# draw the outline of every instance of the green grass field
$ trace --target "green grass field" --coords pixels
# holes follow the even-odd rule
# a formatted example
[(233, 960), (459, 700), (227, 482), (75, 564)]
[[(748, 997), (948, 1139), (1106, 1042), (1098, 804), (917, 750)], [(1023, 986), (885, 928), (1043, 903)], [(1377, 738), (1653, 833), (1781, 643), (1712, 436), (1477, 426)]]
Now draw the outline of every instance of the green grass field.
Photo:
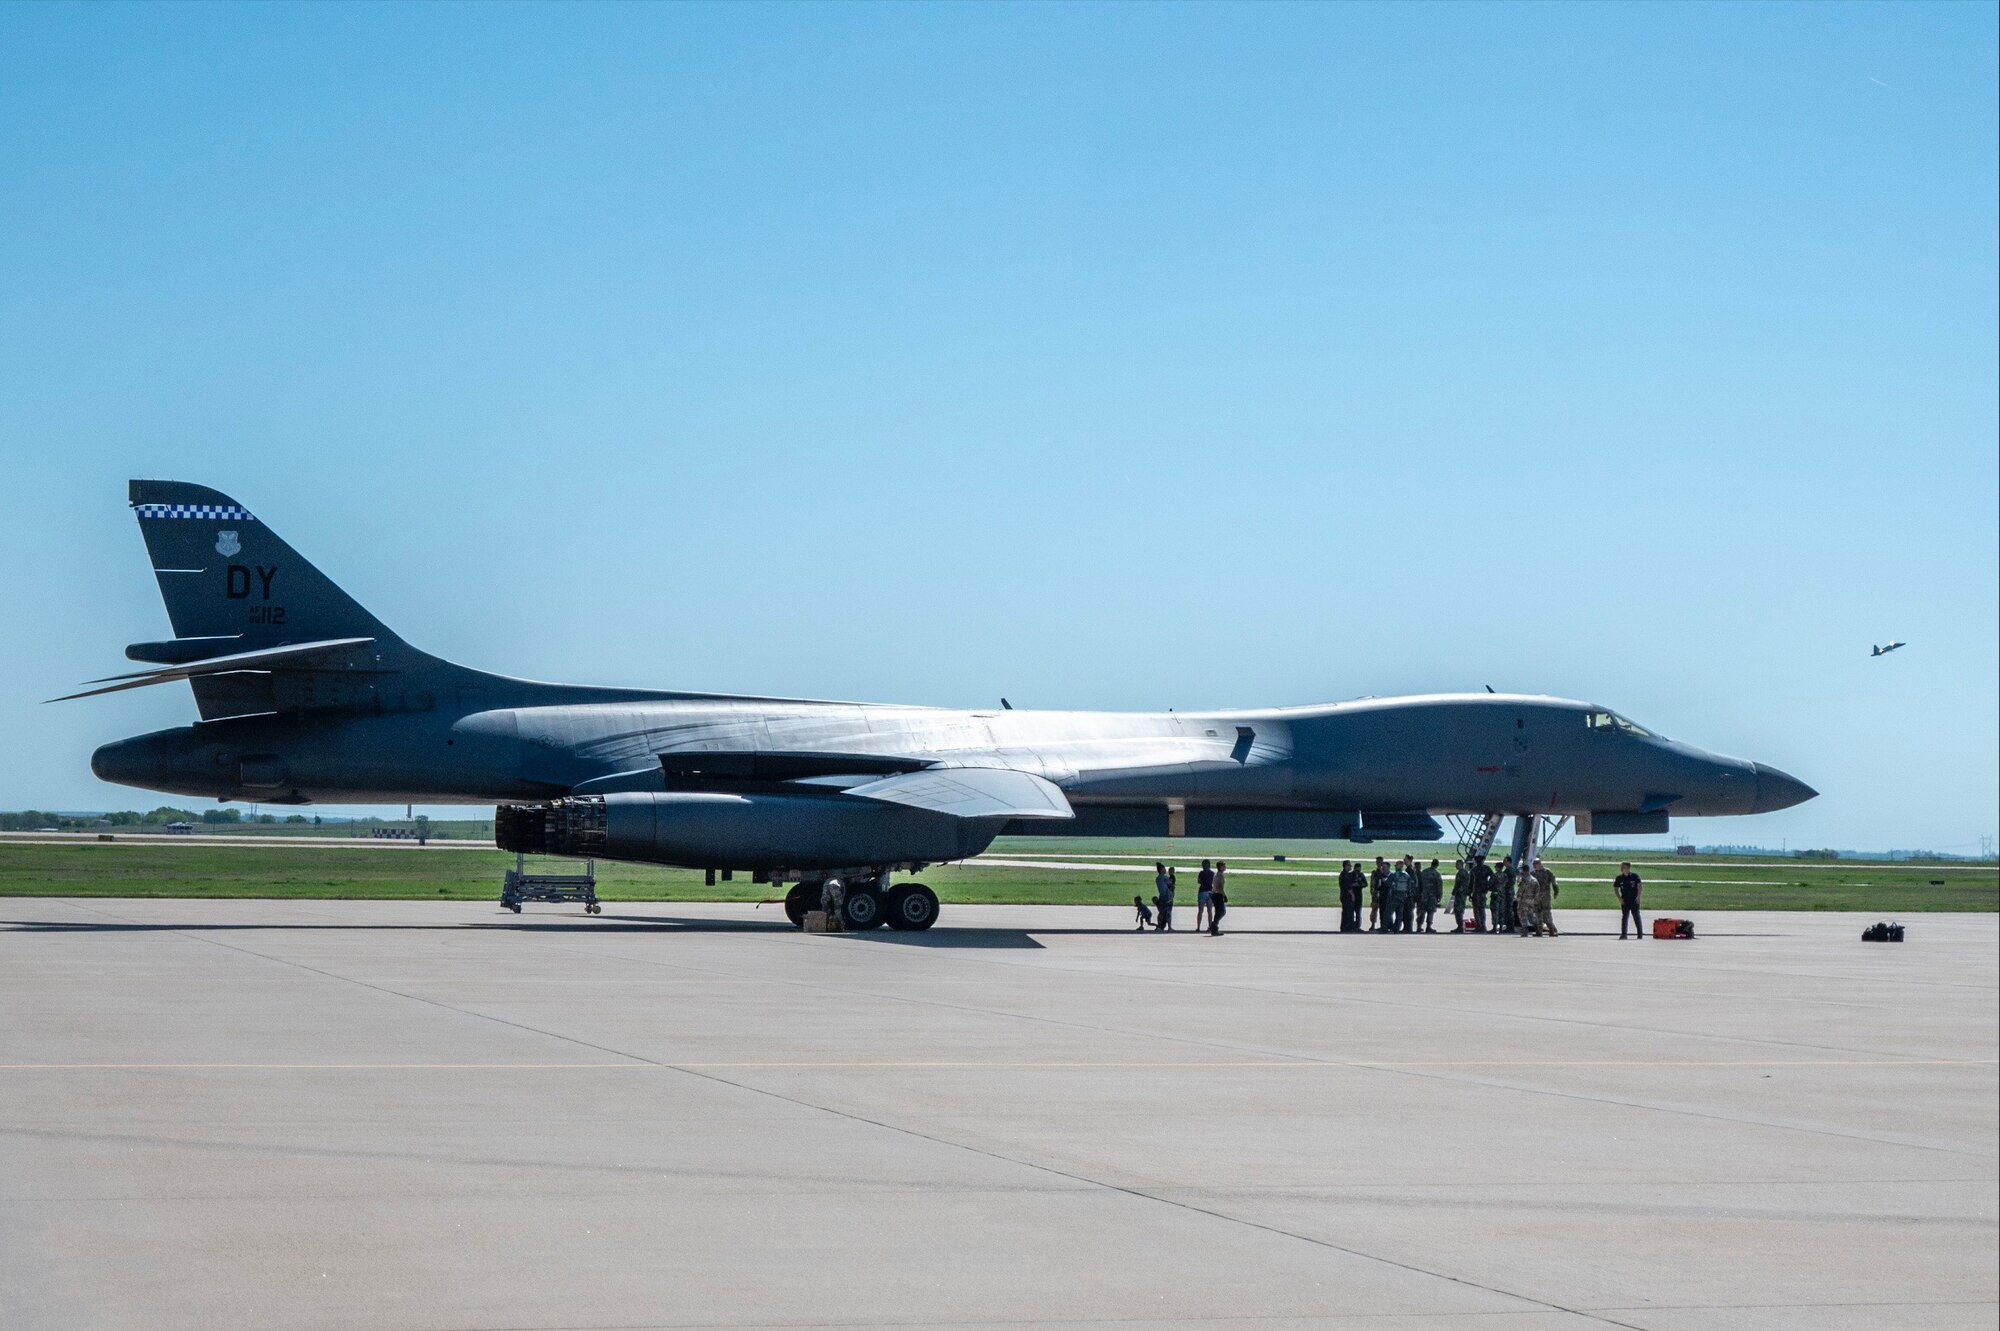
[[(493, 850), (273, 845), (248, 837), (233, 845), (107, 843), (43, 844), (0, 842), (0, 896), (497, 900), (501, 875), (513, 858)], [(1333, 906), (1341, 854), (1400, 853), (1400, 848), (1273, 842), (1176, 842), (1172, 847), (1078, 839), (1004, 840), (978, 862), (927, 870), (922, 876), (946, 902), (1117, 904), (1151, 893), (1151, 863), (1170, 854), (1191, 897), (1193, 871), (1204, 855), (1228, 859), (1234, 870), (1231, 905)], [(1865, 861), (1812, 862), (1628, 852), (1640, 858), (1648, 912), (1708, 910), (1853, 910), (1893, 915), (1932, 911), (2000, 911), (2000, 868), (1984, 865)], [(776, 894), (744, 875), (708, 888), (699, 872), (599, 862), (600, 896), (613, 901), (759, 901)], [(1563, 885), (1558, 908), (1614, 907), (1609, 879), (1617, 870), (1601, 851), (1554, 851), (1549, 858)], [(1450, 861), (1450, 847), (1411, 847), (1413, 852)], [(996, 866), (1000, 860), (1044, 861), (1032, 866)]]

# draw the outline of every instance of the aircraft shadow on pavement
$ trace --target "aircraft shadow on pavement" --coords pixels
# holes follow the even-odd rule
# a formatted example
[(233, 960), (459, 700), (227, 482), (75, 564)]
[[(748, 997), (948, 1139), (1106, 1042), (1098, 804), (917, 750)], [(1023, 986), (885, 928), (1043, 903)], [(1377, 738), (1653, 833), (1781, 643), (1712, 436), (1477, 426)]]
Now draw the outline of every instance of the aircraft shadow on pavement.
[[(1015, 948), (1041, 949), (1033, 934), (1052, 931), (977, 927), (954, 928), (946, 927), (922, 932), (905, 932), (883, 929), (839, 935), (843, 939), (889, 945), (940, 948), (967, 948), (976, 949)], [(623, 927), (640, 926), (675, 932), (704, 932), (795, 933), (799, 931), (785, 919), (752, 921), (670, 916), (613, 916), (600, 917), (602, 921), (616, 921)], [(1081, 930), (1077, 932), (1109, 932), (1113, 931)]]
[[(789, 935), (798, 931), (787, 921), (725, 920), (674, 916), (536, 917), (509, 918), (424, 924), (293, 922), (215, 922), (196, 919), (168, 921), (0, 919), (0, 932), (68, 934), (255, 932), (451, 932), (470, 930), (536, 934), (639, 934), (724, 933)], [(970, 928), (937, 930), (917, 935), (885, 931), (847, 936), (854, 940), (919, 947), (985, 949), (1042, 947), (1027, 930)], [(1098, 933), (1106, 930), (1064, 930), (1056, 932)]]
[[(736, 920), (672, 916), (611, 916), (591, 918), (570, 916), (522, 917), (420, 924), (377, 923), (156, 921), (0, 919), (0, 932), (40, 933), (201, 932), (424, 932), (478, 930), (527, 933), (582, 934), (736, 933), (789, 935), (798, 931), (786, 920)], [(1117, 927), (998, 928), (946, 926), (912, 934), (884, 929), (843, 935), (841, 940), (880, 945), (942, 949), (1042, 949), (1041, 936), (1077, 937), (1130, 935), (1141, 931)], [(1328, 928), (1238, 930), (1240, 936), (1353, 938), (1388, 937), (1368, 934), (1342, 935)], [(1779, 933), (1709, 929), (1703, 937), (1759, 938), (1782, 937)], [(1618, 939), (1608, 932), (1576, 930), (1564, 937)], [(1195, 931), (1176, 931), (1187, 937)]]

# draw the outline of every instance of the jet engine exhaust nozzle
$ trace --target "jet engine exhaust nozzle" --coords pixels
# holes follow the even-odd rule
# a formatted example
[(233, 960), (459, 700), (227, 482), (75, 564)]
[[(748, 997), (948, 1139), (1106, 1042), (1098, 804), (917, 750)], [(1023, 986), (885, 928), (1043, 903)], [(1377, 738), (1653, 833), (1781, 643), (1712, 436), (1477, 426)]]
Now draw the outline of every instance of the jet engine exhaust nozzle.
[(517, 853), (585, 858), (607, 852), (605, 800), (587, 796), (562, 799), (534, 805), (499, 805), (496, 809), (495, 843), (500, 850)]

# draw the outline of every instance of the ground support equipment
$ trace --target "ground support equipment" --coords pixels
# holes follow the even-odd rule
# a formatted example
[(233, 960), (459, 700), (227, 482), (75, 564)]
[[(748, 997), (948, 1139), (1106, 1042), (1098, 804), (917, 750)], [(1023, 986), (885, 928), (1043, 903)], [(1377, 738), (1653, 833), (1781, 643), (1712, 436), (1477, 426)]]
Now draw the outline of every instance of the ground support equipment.
[(602, 913), (595, 890), (594, 860), (585, 860), (583, 873), (564, 873), (528, 872), (524, 855), (516, 853), (516, 866), (506, 871), (501, 902), (504, 908), (519, 914), (525, 901), (560, 903), (582, 902), (587, 913), (594, 915)]

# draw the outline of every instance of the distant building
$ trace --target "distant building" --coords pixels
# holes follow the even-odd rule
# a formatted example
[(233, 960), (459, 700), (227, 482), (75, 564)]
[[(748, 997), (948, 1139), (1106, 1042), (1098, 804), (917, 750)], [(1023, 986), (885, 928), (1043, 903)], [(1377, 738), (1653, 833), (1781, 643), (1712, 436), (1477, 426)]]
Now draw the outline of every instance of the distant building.
[(1675, 854), (1679, 856), (1692, 857), (1698, 854), (1697, 848), (1692, 844), (1680, 844), (1675, 849)]
[(181, 834), (185, 835), (192, 834), (194, 830), (194, 824), (186, 821), (176, 821), (166, 825), (165, 831), (171, 834)]

